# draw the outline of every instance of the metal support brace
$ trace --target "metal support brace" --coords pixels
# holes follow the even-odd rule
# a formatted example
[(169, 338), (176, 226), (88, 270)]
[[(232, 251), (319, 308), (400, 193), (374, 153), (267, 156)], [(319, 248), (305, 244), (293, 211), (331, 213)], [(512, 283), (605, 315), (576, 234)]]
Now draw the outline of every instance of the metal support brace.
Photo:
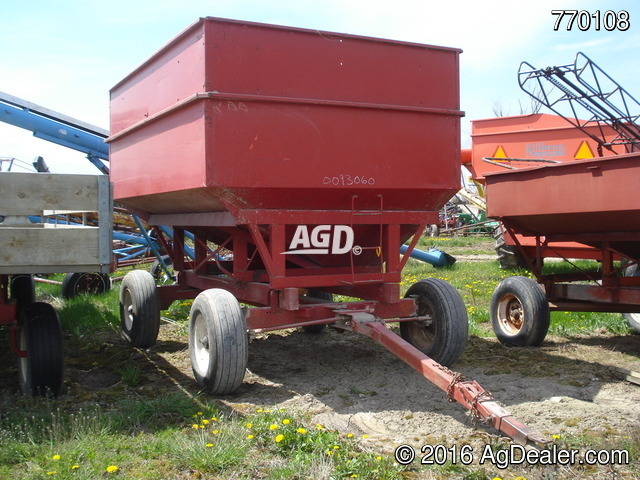
[(136, 224), (140, 232), (146, 241), (149, 247), (153, 253), (156, 257), (162, 269), (169, 278), (173, 278), (173, 274), (163, 260), (161, 255), (154, 241), (150, 237), (146, 231), (140, 219), (137, 215), (133, 214), (132, 213), (132, 217)]
[(490, 393), (486, 391), (475, 381), (465, 381), (461, 374), (454, 372), (438, 363), (410, 344), (389, 329), (384, 322), (379, 322), (370, 314), (367, 321), (364, 314), (360, 314), (356, 317), (352, 318), (348, 325), (350, 329), (358, 333), (368, 336), (389, 350), (447, 394), (450, 401), (455, 401), (471, 411), (474, 424), (479, 420), (489, 424), (510, 437), (518, 444), (525, 445), (529, 442), (541, 445), (551, 442), (514, 418), (509, 412), (496, 403)]

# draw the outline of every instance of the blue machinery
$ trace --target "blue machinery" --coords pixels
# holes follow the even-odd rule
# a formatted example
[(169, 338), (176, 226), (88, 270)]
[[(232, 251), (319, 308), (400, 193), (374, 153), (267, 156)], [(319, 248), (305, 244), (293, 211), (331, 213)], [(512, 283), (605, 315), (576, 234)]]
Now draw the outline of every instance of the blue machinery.
[(104, 174), (108, 174), (109, 170), (102, 160), (108, 161), (109, 155), (108, 145), (103, 140), (109, 136), (108, 131), (34, 104), (0, 91), (0, 121), (31, 131), (35, 137), (88, 154), (87, 158)]
[[(430, 264), (437, 268), (449, 266), (453, 265), (456, 261), (456, 259), (450, 255), (437, 249), (433, 248), (428, 251), (418, 250), (420, 249), (414, 249), (410, 255), (411, 258), (414, 258)], [(407, 251), (408, 247), (405, 245), (400, 246), (400, 251), (403, 255)]]

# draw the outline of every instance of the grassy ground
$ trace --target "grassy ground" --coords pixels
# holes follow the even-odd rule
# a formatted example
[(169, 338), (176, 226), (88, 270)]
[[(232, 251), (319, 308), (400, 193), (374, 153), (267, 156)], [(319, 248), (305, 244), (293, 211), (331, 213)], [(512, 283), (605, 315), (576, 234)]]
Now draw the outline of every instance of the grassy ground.
[[(118, 386), (98, 401), (83, 399), (81, 390), (56, 400), (23, 398), (6, 390), (0, 400), (0, 479), (85, 479), (108, 478), (144, 479), (363, 478), (380, 479), (403, 478), (427, 478), (492, 479), (482, 470), (449, 465), (425, 472), (416, 467), (402, 467), (389, 456), (364, 450), (353, 434), (332, 432), (296, 413), (266, 408), (244, 411), (232, 410), (214, 398), (203, 396), (190, 397), (182, 394), (140, 394), (134, 387), (142, 382), (140, 369), (125, 362), (128, 349), (115, 347), (104, 339), (114, 338), (118, 330), (118, 288), (97, 297), (83, 297), (68, 301), (60, 300), (57, 286), (38, 285), (38, 297), (56, 306), (64, 328), (68, 364), (81, 365), (88, 376), (106, 363), (113, 366)], [(448, 268), (438, 269), (411, 259), (402, 282), (405, 289), (420, 278), (437, 277), (450, 282), (459, 290), (467, 306), (472, 335), (491, 336), (488, 305), (493, 289), (505, 276), (528, 273), (500, 270), (496, 261), (461, 261)], [(585, 332), (629, 333), (620, 315), (553, 312), (551, 333), (568, 336)], [(453, 255), (492, 254), (492, 241), (484, 237), (422, 239), (420, 248), (438, 247)], [(165, 315), (183, 326), (191, 302), (180, 302)], [(630, 439), (626, 447), (636, 459), (640, 447), (637, 439)], [(585, 439), (562, 439), (576, 445)]]

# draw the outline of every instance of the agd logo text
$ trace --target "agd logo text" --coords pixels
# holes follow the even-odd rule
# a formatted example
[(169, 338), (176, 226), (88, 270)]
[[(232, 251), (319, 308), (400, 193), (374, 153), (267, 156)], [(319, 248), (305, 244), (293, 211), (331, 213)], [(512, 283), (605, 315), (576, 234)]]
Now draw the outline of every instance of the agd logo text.
[(315, 227), (310, 231), (308, 225), (298, 225), (289, 246), (289, 250), (282, 253), (287, 254), (344, 254), (350, 251), (357, 255), (361, 254), (363, 249), (359, 246), (354, 246), (354, 234), (353, 230), (350, 226), (342, 225), (319, 225)]

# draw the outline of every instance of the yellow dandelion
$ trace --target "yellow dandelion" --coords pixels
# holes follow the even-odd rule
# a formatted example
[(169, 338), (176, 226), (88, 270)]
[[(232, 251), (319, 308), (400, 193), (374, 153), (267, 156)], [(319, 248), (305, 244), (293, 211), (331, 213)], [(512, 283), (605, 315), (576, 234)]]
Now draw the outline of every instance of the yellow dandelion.
[(275, 424), (271, 424), (269, 427), (270, 430), (275, 430), (279, 428), (279, 426)]
[(211, 417), (211, 421), (217, 422), (218, 420), (218, 418), (216, 417)]
[(326, 455), (331, 456), (333, 453), (333, 451), (331, 450), (327, 450), (326, 453)]
[(251, 428), (253, 427), (252, 423), (246, 423), (246, 428)]
[(318, 430), (322, 430), (324, 429), (323, 425), (319, 424), (316, 424), (317, 431)]
[(334, 445), (333, 448), (336, 450), (341, 448), (337, 445)]
[(58, 473), (57, 471), (51, 471), (47, 472), (47, 475), (54, 475)]
[(290, 420), (288, 419), (283, 419), (282, 422), (285, 426), (286, 425), (290, 424)]
[(198, 417), (199, 416), (202, 416), (203, 414), (203, 412), (197, 412)]
[(61, 459), (61, 456), (57, 454), (52, 456), (52, 460), (56, 461)]
[(502, 478), (500, 477), (495, 477), (491, 480), (502, 480)]
[(221, 432), (217, 430), (214, 430), (212, 433), (215, 435), (219, 434)]
[(114, 465), (111, 465), (107, 467), (106, 470), (107, 473), (116, 473), (119, 469), (118, 467)]
[(307, 430), (303, 428), (299, 428), (295, 431), (297, 431), (297, 433), (302, 434), (306, 434), (307, 432)]
[(200, 429), (204, 429), (206, 427), (203, 425), (198, 425), (199, 430)]
[(348, 433), (347, 436), (347, 438), (351, 438), (355, 435), (352, 433)]
[(71, 470), (76, 470), (80, 468), (80, 466), (78, 465), (73, 465), (72, 467), (71, 465)]
[(552, 435), (552, 438), (555, 440), (557, 440), (561, 438), (561, 436), (556, 434)]
[(199, 425), (197, 424), (192, 424), (192, 428), (194, 429), (198, 429), (199, 427)]
[(213, 448), (211, 447), (215, 446), (211, 443), (207, 443), (205, 446), (205, 447), (209, 448)]
[(250, 440), (254, 438), (254, 435), (251, 434), (246, 437), (246, 438)]
[(527, 480), (526, 477), (519, 476), (514, 479), (516, 480)]
[(378, 456), (377, 455), (376, 460), (381, 461), (382, 460), (382, 456)]
[(265, 412), (266, 413), (271, 413), (271, 410), (270, 409), (266, 409)]
[(363, 435), (362, 436), (363, 439), (369, 438), (370, 437), (366, 434), (365, 434)]
[(257, 413), (262, 413), (263, 411), (263, 409), (259, 408), (261, 409), (257, 409)]
[(283, 439), (284, 441), (284, 435), (282, 434), (280, 434), (275, 437), (275, 441), (276, 443), (280, 443)]
[(205, 419), (203, 419), (202, 422), (203, 425), (207, 425), (211, 422), (209, 420)]

